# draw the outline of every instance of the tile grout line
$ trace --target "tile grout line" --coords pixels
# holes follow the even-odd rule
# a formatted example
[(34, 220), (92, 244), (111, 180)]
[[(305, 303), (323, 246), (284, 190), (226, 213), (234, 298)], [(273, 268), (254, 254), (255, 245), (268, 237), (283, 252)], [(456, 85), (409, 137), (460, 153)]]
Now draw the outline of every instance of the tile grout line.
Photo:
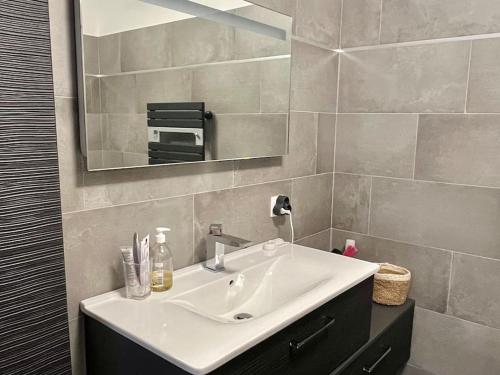
[(285, 178), (277, 180), (274, 180), (252, 184), (243, 185), (239, 186), (231, 186), (223, 188), (189, 193), (149, 199), (133, 201), (134, 202), (120, 203), (99, 207), (87, 208), (80, 210), (69, 211), (63, 212), (63, 215), (92, 211), (104, 209), (109, 209), (115, 207), (129, 206), (130, 205), (147, 203), (164, 200), (180, 198), (223, 191), (248, 188), (257, 186), (275, 184), (275, 183), (290, 182), (296, 180), (311, 178), (332, 174), (332, 172), (324, 172), (326, 173), (313, 174), (302, 176)]
[(467, 79), (465, 96), (464, 113), (465, 115), (467, 112), (468, 99), (469, 91), (470, 77), (471, 69), (472, 53), (473, 45), (473, 41), (470, 41), (469, 53), (468, 64)]
[(371, 218), (372, 204), (372, 198), (373, 180), (373, 176), (371, 176), (370, 179), (369, 199), (368, 206), (367, 226), (367, 235), (370, 235)]
[(340, 10), (339, 29), (339, 34), (338, 45), (339, 49), (342, 49), (342, 34), (343, 20), (344, 4), (344, 0), (341, 0), (340, 6)]
[(392, 48), (399, 48), (420, 46), (437, 44), (448, 43), (456, 43), (469, 41), (500, 38), (500, 33), (491, 33), (489, 34), (478, 34), (455, 37), (436, 38), (432, 39), (419, 40), (399, 42), (388, 43), (376, 45), (363, 46), (355, 47), (349, 47), (342, 50), (346, 53), (351, 52), (355, 52), (368, 51)]
[(296, 242), (300, 241), (311, 238), (317, 235), (330, 230), (330, 228), (326, 228), (328, 229), (319, 230), (321, 231), (299, 238), (298, 238), (293, 242), (298, 243)]
[[(340, 84), (341, 62), (342, 58), (341, 54), (338, 54), (337, 75), (336, 99), (335, 112), (334, 138), (333, 147), (333, 156), (332, 191), (332, 197), (330, 213), (330, 228), (334, 227), (333, 226), (334, 198), (335, 177), (336, 165), (337, 158), (336, 157), (337, 149), (338, 129), (339, 115), (338, 117), (339, 108)], [(339, 38), (339, 45), (342, 49), (342, 32), (344, 9), (344, 0), (342, 0), (341, 3), (340, 19)], [(330, 248), (332, 243), (332, 233), (330, 236)]]
[(335, 230), (341, 232), (359, 235), (376, 239), (384, 240), (406, 245), (420, 247), (443, 252), (450, 253), (454, 253), (458, 255), (467, 256), (495, 262), (500, 262), (500, 259), (493, 258), (461, 251), (454, 250), (443, 248), (436, 247), (431, 245), (420, 244), (386, 237), (375, 235), (377, 234), (370, 234), (340, 229), (333, 227), (332, 226), (332, 230)]
[[(370, 237), (371, 238), (383, 240), (412, 246), (428, 248), (429, 249), (436, 250), (449, 253), (453, 252), (453, 250), (442, 248), (413, 243), (411, 242), (407, 242), (402, 240), (392, 239), (387, 237), (379, 236), (375, 234), (369, 234), (358, 232), (341, 229), (335, 228), (331, 228), (334, 230), (346, 233), (356, 234), (362, 236)], [(491, 258), (486, 258), (489, 259)]]
[[(374, 115), (418, 115), (441, 116), (445, 115), (449, 116), (464, 115), (464, 112), (420, 112), (415, 112), (339, 112), (339, 114), (344, 115), (348, 115), (352, 116), (359, 115), (367, 115), (365, 116)], [(500, 112), (467, 112), (467, 115), (473, 116), (476, 115), (500, 115)]]
[[(469, 324), (484, 328), (493, 330), (497, 332), (500, 332), (500, 328), (493, 327), (485, 324), (476, 322), (471, 320), (469, 320), (453, 315), (445, 313), (438, 312), (429, 308), (423, 307), (417, 305), (417, 306), (414, 307), (417, 309), (428, 311), (427, 312), (442, 316), (443, 317), (460, 321)], [(411, 363), (409, 363), (414, 367), (419, 367), (415, 365)]]
[(195, 259), (195, 249), (196, 245), (195, 240), (195, 221), (196, 223), (195, 216), (195, 204), (194, 199), (195, 201), (195, 197), (193, 194), (192, 199), (192, 216), (193, 214), (192, 223), (192, 261), (194, 265)]
[(237, 167), (239, 170), (239, 163), (236, 162), (238, 161), (233, 161), (232, 164), (232, 183), (231, 187), (234, 188), (235, 186), (236, 177)]
[(451, 296), (451, 291), (453, 272), (453, 264), (455, 255), (454, 251), (451, 251), (450, 268), (450, 273), (448, 283), (447, 296), (446, 305), (445, 314), (450, 315), (449, 305)]
[(319, 154), (318, 150), (319, 144), (319, 131), (320, 131), (319, 127), (319, 123), (320, 117), (319, 113), (314, 113), (313, 117), (314, 119), (315, 125), (314, 148), (316, 155), (317, 156), (313, 159), (315, 166), (314, 165), (314, 170), (318, 175), (319, 158)]
[(381, 45), (381, 38), (382, 26), (383, 8), (383, 0), (380, 0), (380, 12), (379, 23), (379, 27), (378, 44)]
[(297, 113), (314, 114), (316, 113), (321, 114), (333, 115), (337, 113), (336, 112), (332, 112), (318, 111), (313, 111), (299, 110), (295, 110), (291, 109), (290, 112)]
[(104, 74), (95, 74), (87, 73), (84, 75), (88, 77), (101, 78), (106, 78), (123, 76), (132, 75), (139, 75), (144, 74), (165, 72), (177, 70), (187, 70), (208, 67), (226, 65), (243, 64), (247, 63), (268, 61), (277, 60), (281, 60), (290, 58), (291, 54), (284, 55), (279, 55), (259, 57), (253, 58), (232, 60), (220, 61), (211, 62), (177, 66), (165, 67), (150, 69), (146, 69), (129, 71), (112, 73)]
[(297, 35), (293, 35), (291, 38), (292, 41), (295, 41), (301, 43), (306, 44), (310, 46), (328, 51), (333, 52), (335, 52), (335, 48), (330, 47), (321, 43), (316, 42)]
[(413, 158), (414, 164), (413, 162), (413, 167), (412, 180), (415, 180), (417, 156), (418, 144), (418, 137), (420, 122), (420, 114), (416, 116), (416, 128), (415, 141), (415, 145)]
[(413, 179), (405, 177), (400, 177), (377, 175), (372, 175), (360, 173), (337, 171), (336, 174), (340, 174), (356, 176), (371, 177), (383, 179), (388, 179), (401, 181), (412, 182), (412, 181), (431, 184), (438, 184), (454, 186), (473, 188), (489, 189), (494, 190), (500, 190), (500, 186), (496, 187), (492, 186), (481, 185), (465, 184), (456, 183), (443, 181), (438, 181), (419, 179)]

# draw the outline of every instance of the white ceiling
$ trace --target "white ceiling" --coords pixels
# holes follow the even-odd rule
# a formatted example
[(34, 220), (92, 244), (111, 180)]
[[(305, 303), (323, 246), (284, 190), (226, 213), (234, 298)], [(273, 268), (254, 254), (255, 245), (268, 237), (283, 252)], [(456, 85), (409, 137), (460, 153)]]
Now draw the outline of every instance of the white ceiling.
[[(175, 11), (159, 6), (146, 3), (140, 0), (80, 0), (81, 10), (82, 29), (84, 34), (98, 37), (119, 32), (141, 28), (176, 21), (194, 17), (190, 15)], [(242, 0), (193, 0), (197, 3), (221, 10), (229, 10), (251, 5), (250, 3)]]

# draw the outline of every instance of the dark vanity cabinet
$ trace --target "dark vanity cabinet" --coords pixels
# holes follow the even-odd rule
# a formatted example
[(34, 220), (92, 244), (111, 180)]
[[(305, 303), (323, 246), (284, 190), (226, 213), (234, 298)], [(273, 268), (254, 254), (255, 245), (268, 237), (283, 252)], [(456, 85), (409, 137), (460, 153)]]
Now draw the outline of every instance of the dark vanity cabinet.
[(402, 306), (393, 306), (391, 307), (373, 304), (371, 328), (369, 341), (365, 344), (345, 362), (334, 371), (330, 375), (359, 375), (363, 374), (384, 375), (395, 375), (400, 373), (403, 369), (410, 356), (413, 320), (415, 302), (409, 298)]
[[(364, 374), (395, 375), (408, 359), (410, 346), (413, 311), (413, 305), (411, 301), (401, 307), (391, 308), (373, 305), (371, 301), (373, 278), (370, 278), (340, 295), (209, 374), (214, 375), (248, 375), (252, 374), (265, 375), (359, 375)], [(89, 374), (95, 375), (128, 374), (163, 374), (182, 375), (189, 374), (91, 318), (86, 317), (87, 368)]]

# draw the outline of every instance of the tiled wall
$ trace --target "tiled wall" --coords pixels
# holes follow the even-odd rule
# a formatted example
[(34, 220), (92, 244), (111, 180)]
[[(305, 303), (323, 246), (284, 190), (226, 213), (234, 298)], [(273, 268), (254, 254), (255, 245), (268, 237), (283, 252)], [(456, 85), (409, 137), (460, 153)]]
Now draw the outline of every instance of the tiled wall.
[(78, 144), (77, 99), (73, 33), (73, 17), (72, 0), (49, 0), (51, 23), (57, 122), (70, 325), (75, 374), (83, 374), (82, 320), (77, 308), (79, 300), (114, 289), (122, 285), (118, 245), (130, 243), (133, 231), (152, 232), (157, 225), (170, 226), (173, 230), (171, 238), (176, 268), (188, 265), (203, 258), (203, 238), (210, 222), (222, 222), (229, 233), (257, 241), (288, 235), (288, 222), (268, 218), (269, 198), (278, 193), (289, 194), (294, 202), (296, 235), (300, 242), (327, 249), (330, 243), (333, 155), (338, 57), (329, 49), (338, 47), (341, 0), (316, 0), (312, 5), (306, 0), (258, 0), (295, 17), (295, 33), (300, 40), (293, 43), (290, 137), (290, 153), (287, 157), (233, 162), (217, 162), (205, 164), (148, 168), (122, 171), (86, 172)]
[(341, 40), (346, 52), (340, 57), (339, 90), (335, 167), (332, 244), (340, 247), (347, 237), (356, 239), (362, 251), (361, 257), (373, 261), (386, 261), (406, 266), (413, 272), (412, 296), (417, 302), (412, 359), (408, 373), (417, 373), (422, 368), (436, 375), (500, 374), (500, 52), (500, 38), (496, 35), (484, 40), (443, 40), (437, 43), (436, 39), (500, 32), (500, 2), (493, 0), (346, 0), (343, 5)]

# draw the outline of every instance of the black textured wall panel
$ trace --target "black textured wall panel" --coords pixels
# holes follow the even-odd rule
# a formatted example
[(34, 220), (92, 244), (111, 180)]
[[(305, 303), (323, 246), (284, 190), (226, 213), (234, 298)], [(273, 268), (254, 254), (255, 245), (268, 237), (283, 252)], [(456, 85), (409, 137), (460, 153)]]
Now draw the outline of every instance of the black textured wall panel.
[(0, 375), (55, 374), (71, 374), (66, 299), (64, 261), (53, 90), (48, 9), (47, 0), (0, 0)]

